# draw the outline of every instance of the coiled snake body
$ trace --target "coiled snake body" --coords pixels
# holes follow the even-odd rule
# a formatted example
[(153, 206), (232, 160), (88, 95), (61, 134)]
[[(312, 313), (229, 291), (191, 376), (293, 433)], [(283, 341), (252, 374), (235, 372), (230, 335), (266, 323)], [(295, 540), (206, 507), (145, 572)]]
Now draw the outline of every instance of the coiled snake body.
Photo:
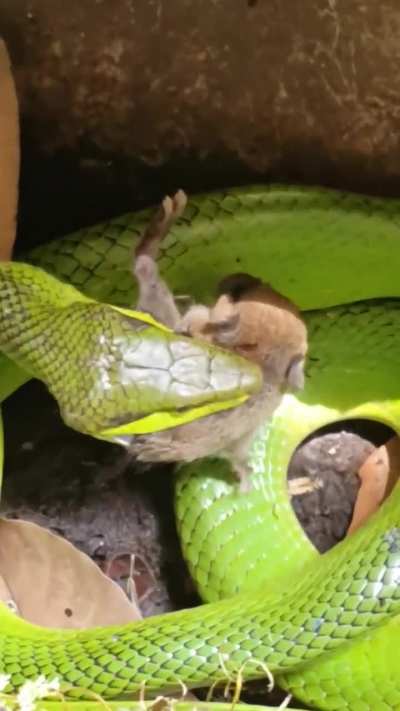
[[(176, 293), (191, 294), (201, 302), (211, 302), (218, 279), (239, 270), (261, 277), (303, 309), (309, 331), (310, 346), (305, 391), (299, 396), (287, 395), (271, 421), (257, 437), (252, 451), (253, 489), (247, 494), (239, 494), (224, 462), (210, 459), (181, 468), (176, 481), (176, 512), (183, 550), (206, 605), (120, 627), (72, 632), (49, 630), (31, 626), (0, 606), (0, 672), (11, 673), (10, 690), (41, 673), (93, 691), (108, 699), (139, 689), (171, 691), (184, 684), (191, 688), (241, 673), (243, 679), (262, 678), (269, 673), (311, 707), (321, 709), (400, 709), (400, 679), (397, 654), (400, 619), (400, 491), (397, 486), (390, 498), (364, 528), (323, 556), (318, 555), (301, 529), (290, 505), (286, 487), (286, 468), (295, 447), (313, 430), (335, 420), (358, 417), (377, 419), (400, 431), (400, 201), (362, 197), (318, 189), (274, 186), (242, 189), (190, 199), (186, 214), (171, 231), (163, 246), (160, 270)], [(148, 219), (147, 211), (126, 216), (33, 250), (26, 259), (82, 291), (87, 297), (125, 308), (134, 302), (134, 287), (129, 270), (133, 236), (139, 233)], [(12, 358), (2, 364), (2, 399), (28, 377), (15, 363), (48, 382), (50, 366), (52, 392), (61, 400), (64, 381), (52, 372), (62, 354), (57, 348), (59, 322), (52, 331), (50, 353), (43, 341), (46, 296), (37, 285), (41, 307), (23, 312), (3, 298), (10, 277), (16, 290), (34, 278), (27, 266), (14, 273), (11, 266), (0, 268), (0, 347)], [(93, 405), (83, 400), (81, 410), (73, 409), (72, 425), (84, 430)], [(95, 436), (104, 434), (103, 422), (85, 428)], [(62, 287), (59, 300), (76, 298)], [(103, 319), (101, 306), (95, 305), (100, 325)], [(90, 399), (94, 388), (86, 389), (84, 397)], [(78, 338), (73, 348), (87, 347)], [(7, 327), (12, 319), (12, 345)], [(18, 341), (21, 331), (30, 337)]]

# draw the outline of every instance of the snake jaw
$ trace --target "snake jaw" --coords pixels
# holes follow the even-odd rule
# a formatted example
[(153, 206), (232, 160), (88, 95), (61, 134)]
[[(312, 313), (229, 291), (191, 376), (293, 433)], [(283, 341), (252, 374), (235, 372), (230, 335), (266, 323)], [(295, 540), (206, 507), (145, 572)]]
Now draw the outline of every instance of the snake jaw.
[(136, 435), (149, 434), (175, 428), (219, 412), (224, 412), (232, 408), (236, 408), (246, 402), (250, 396), (246, 394), (233, 399), (220, 402), (212, 402), (202, 406), (174, 412), (158, 412), (152, 413), (144, 418), (140, 418), (124, 424), (118, 427), (114, 427), (103, 430), (97, 435), (99, 438), (109, 440), (127, 447), (131, 446)]

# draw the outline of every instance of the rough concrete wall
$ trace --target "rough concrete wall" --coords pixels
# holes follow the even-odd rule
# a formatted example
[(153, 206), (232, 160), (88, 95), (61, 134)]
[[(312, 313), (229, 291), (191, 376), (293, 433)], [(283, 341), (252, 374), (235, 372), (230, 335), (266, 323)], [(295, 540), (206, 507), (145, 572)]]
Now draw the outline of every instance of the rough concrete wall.
[(41, 239), (71, 228), (157, 199), (167, 190), (182, 186), (189, 191), (262, 179), (295, 180), (390, 194), (399, 191), (400, 163), (400, 3), (394, 0), (181, 0), (0, 0), (0, 27), (13, 57), (23, 117), (23, 154), (21, 231)]

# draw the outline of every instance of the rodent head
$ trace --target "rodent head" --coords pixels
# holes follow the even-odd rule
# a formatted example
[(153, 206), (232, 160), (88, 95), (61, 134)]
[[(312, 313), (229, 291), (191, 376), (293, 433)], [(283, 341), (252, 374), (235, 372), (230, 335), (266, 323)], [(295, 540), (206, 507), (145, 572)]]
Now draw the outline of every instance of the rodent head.
[(239, 274), (228, 277), (221, 282), (219, 289), (220, 295), (214, 306), (194, 314), (192, 334), (234, 351), (259, 365), (263, 370), (265, 379), (269, 382), (287, 386), (291, 389), (301, 389), (304, 385), (304, 368), (308, 345), (306, 327), (296, 306), (268, 285), (249, 275)]

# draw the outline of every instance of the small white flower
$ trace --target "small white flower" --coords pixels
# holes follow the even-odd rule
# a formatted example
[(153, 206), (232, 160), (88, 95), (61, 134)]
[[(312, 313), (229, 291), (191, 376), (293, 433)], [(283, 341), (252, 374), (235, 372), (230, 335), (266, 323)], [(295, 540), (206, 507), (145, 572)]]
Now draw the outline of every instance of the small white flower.
[(8, 674), (0, 674), (0, 692), (4, 690), (8, 684), (10, 679), (10, 675)]
[(18, 704), (21, 711), (34, 711), (35, 707), (35, 703), (37, 699), (41, 699), (49, 695), (53, 691), (58, 691), (60, 687), (59, 680), (56, 678), (50, 681), (46, 681), (45, 677), (41, 675), (34, 681), (28, 681), (20, 688), (17, 698)]

